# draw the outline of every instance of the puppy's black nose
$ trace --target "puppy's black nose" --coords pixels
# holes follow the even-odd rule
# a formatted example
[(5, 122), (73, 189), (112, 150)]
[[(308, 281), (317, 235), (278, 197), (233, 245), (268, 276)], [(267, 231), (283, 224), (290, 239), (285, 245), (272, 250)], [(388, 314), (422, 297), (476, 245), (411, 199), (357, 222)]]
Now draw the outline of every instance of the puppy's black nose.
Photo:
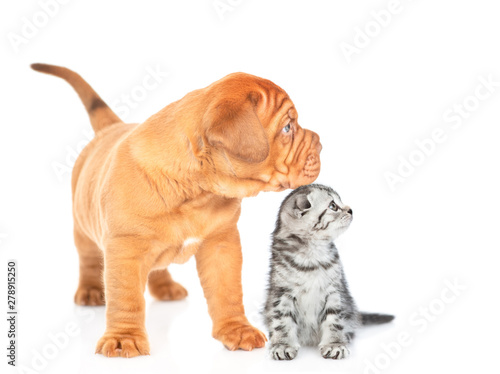
[(353, 215), (353, 213), (352, 209), (349, 209), (348, 212), (350, 215)]

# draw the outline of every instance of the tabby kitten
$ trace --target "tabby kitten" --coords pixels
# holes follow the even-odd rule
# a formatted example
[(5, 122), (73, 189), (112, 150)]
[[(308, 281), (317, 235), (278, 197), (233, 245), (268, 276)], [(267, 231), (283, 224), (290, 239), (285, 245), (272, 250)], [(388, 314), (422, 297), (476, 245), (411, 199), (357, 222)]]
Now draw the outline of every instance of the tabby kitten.
[(322, 185), (314, 184), (298, 188), (286, 197), (281, 206), (273, 236), (271, 266), (268, 293), (264, 311), (265, 321), (269, 331), (271, 356), (277, 360), (290, 360), (295, 358), (301, 345), (318, 345), (323, 358), (342, 359), (350, 355), (347, 345), (353, 337), (356, 328), (363, 324), (383, 323), (391, 321), (394, 317), (390, 315), (360, 313), (349, 291), (334, 240), (348, 228), (352, 220), (353, 213), (349, 206), (343, 204), (338, 194), (330, 188)]

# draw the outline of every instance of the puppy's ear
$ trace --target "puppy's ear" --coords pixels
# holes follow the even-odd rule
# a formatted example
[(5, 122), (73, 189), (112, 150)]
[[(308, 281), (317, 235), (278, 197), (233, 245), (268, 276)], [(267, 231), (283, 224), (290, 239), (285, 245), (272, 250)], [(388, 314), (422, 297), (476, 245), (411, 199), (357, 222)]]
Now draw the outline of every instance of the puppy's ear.
[(244, 102), (226, 99), (217, 103), (206, 113), (205, 120), (209, 122), (206, 134), (209, 144), (215, 147), (224, 149), (230, 156), (246, 162), (256, 163), (264, 161), (269, 156), (269, 144), (263, 127), (255, 111), (255, 101), (250, 94)]
[(295, 202), (294, 212), (297, 217), (299, 218), (303, 216), (304, 216), (311, 207), (312, 206), (306, 194), (299, 194), (296, 199)]

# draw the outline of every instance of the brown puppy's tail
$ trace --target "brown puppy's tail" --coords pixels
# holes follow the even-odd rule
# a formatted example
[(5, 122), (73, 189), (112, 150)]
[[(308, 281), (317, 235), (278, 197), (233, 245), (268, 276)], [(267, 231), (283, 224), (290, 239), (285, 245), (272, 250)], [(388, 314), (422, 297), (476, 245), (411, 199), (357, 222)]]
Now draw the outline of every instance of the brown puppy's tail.
[(85, 80), (77, 73), (69, 69), (63, 67), (47, 64), (35, 63), (30, 66), (34, 70), (59, 77), (67, 81), (76, 91), (84, 105), (88, 113), (92, 127), (96, 133), (101, 130), (112, 124), (122, 122), (120, 119), (108, 106)]

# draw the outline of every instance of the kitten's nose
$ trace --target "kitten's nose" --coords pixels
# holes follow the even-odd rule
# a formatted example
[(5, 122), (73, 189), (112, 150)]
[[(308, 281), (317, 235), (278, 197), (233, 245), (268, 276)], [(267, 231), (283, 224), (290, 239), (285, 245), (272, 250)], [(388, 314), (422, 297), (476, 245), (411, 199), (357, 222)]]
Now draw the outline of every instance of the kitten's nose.
[(348, 213), (351, 215), (353, 215), (353, 212), (351, 208), (349, 208), (347, 212)]

